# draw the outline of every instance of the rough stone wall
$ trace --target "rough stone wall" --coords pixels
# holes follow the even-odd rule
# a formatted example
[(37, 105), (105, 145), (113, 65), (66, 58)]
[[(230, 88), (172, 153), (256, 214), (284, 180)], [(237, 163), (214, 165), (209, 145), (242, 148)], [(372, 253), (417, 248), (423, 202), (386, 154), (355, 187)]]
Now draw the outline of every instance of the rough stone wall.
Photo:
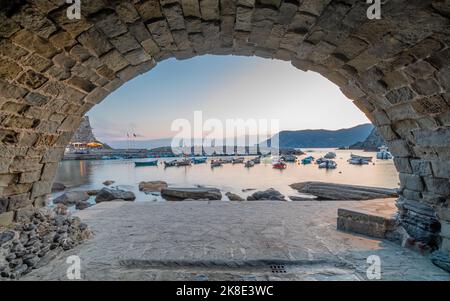
[(204, 54), (233, 54), (286, 60), (299, 69), (318, 72), (339, 86), (344, 94), (373, 121), (395, 156), (395, 163), (400, 174), (401, 194), (398, 205), (405, 228), (417, 239), (438, 245), (445, 251), (450, 252), (449, 164), (450, 160), (450, 6), (448, 0), (384, 0), (381, 20), (367, 20), (367, 1), (353, 0), (217, 0), (98, 0), (82, 1), (82, 20), (67, 20), (66, 13), (68, 4), (60, 0), (1, 1), (0, 14), (0, 196), (0, 223), (4, 224), (35, 206), (41, 206), (50, 187), (64, 148), (86, 112), (125, 82), (153, 68), (158, 62), (171, 57), (182, 59)]

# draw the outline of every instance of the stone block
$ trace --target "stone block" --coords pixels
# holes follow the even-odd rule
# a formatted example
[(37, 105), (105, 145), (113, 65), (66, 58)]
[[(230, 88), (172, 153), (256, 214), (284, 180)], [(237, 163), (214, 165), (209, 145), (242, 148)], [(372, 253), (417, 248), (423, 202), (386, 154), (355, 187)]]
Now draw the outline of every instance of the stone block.
[(10, 211), (12, 212), (8, 212), (0, 213), (0, 226), (7, 226), (13, 223), (14, 219), (14, 212)]
[(347, 209), (339, 208), (338, 210), (337, 225), (337, 229), (342, 231), (360, 234), (365, 235), (372, 237), (379, 238), (386, 238), (387, 234), (392, 231), (396, 229), (396, 222), (394, 218), (387, 218), (382, 216), (378, 216), (367, 212), (351, 210)]
[(413, 174), (409, 174), (399, 173), (400, 182), (401, 184), (401, 188), (405, 188), (411, 190), (420, 192), (424, 190), (423, 180), (420, 176)]

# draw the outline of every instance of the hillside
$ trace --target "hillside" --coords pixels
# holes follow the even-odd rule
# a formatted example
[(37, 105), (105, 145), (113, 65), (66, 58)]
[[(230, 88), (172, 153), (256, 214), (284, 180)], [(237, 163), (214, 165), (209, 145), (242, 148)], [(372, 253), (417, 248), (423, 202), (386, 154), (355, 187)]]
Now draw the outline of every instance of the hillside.
[(375, 128), (374, 128), (367, 138), (363, 141), (358, 142), (354, 144), (349, 147), (351, 149), (359, 149), (367, 151), (377, 151), (379, 147), (380, 147), (386, 144), (384, 140)]
[(347, 147), (361, 141), (364, 141), (370, 134), (374, 127), (372, 124), (362, 124), (348, 129), (330, 130), (318, 129), (320, 130), (309, 130), (287, 131), (282, 131), (267, 142), (269, 143), (279, 135), (280, 148), (330, 148)]

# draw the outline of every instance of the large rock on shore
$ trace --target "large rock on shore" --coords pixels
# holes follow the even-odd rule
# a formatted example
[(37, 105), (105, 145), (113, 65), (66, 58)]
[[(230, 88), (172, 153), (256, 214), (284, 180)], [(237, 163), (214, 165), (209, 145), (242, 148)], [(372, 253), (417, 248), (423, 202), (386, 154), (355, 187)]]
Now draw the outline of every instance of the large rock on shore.
[(116, 200), (119, 199), (126, 201), (133, 201), (137, 198), (136, 197), (134, 193), (130, 191), (121, 190), (117, 189), (104, 188), (99, 191), (99, 192), (96, 197), (95, 201), (98, 203)]
[(384, 198), (390, 198), (397, 197), (398, 195), (395, 189), (352, 185), (339, 184), (319, 182), (302, 182), (300, 183), (291, 184), (290, 187), (302, 193), (310, 194), (315, 196), (319, 199), (326, 200), (366, 200)]
[(89, 195), (86, 192), (82, 191), (69, 191), (54, 199), (53, 202), (55, 204), (63, 204), (67, 206), (75, 205), (78, 203), (87, 201), (89, 199)]
[(167, 188), (168, 186), (167, 182), (163, 181), (143, 181), (139, 183), (139, 190), (145, 192), (154, 192), (158, 191), (159, 192), (163, 189)]
[(57, 192), (62, 191), (66, 189), (66, 187), (63, 183), (55, 182), (52, 185), (51, 192)]
[(286, 201), (285, 196), (280, 193), (280, 192), (272, 188), (271, 188), (264, 191), (258, 191), (247, 197), (247, 200), (250, 201), (271, 200), (272, 201)]
[(226, 195), (229, 199), (231, 201), (244, 201), (244, 199), (238, 195), (234, 193), (230, 192), (227, 192)]
[(182, 200), (189, 199), (198, 200), (202, 199), (207, 200), (205, 199), (212, 200), (221, 200), (222, 195), (219, 189), (213, 188), (167, 188), (161, 190), (161, 195), (169, 200)]

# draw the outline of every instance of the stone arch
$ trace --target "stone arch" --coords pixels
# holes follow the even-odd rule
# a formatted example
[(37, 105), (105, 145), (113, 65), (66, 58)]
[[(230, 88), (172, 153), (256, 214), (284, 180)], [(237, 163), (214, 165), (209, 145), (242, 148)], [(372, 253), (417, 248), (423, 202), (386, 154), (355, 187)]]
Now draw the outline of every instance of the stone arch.
[(183, 59), (204, 54), (257, 56), (288, 61), (301, 70), (318, 72), (336, 84), (375, 124), (393, 152), (397, 169), (400, 173), (400, 198), (397, 202), (403, 226), (416, 240), (439, 247), (445, 252), (450, 253), (450, 210), (448, 206), (450, 191), (449, 173), (450, 167), (450, 9), (448, 0), (410, 0), (384, 1), (381, 20), (370, 20), (365, 16), (369, 5), (359, 0), (192, 0), (99, 0), (81, 1), (81, 19), (69, 20), (66, 13), (69, 5), (61, 0), (23, 0), (0, 3), (0, 222), (6, 223), (25, 215), (31, 210), (44, 204), (65, 147), (85, 113), (128, 80), (153, 68), (158, 62), (172, 57)]

